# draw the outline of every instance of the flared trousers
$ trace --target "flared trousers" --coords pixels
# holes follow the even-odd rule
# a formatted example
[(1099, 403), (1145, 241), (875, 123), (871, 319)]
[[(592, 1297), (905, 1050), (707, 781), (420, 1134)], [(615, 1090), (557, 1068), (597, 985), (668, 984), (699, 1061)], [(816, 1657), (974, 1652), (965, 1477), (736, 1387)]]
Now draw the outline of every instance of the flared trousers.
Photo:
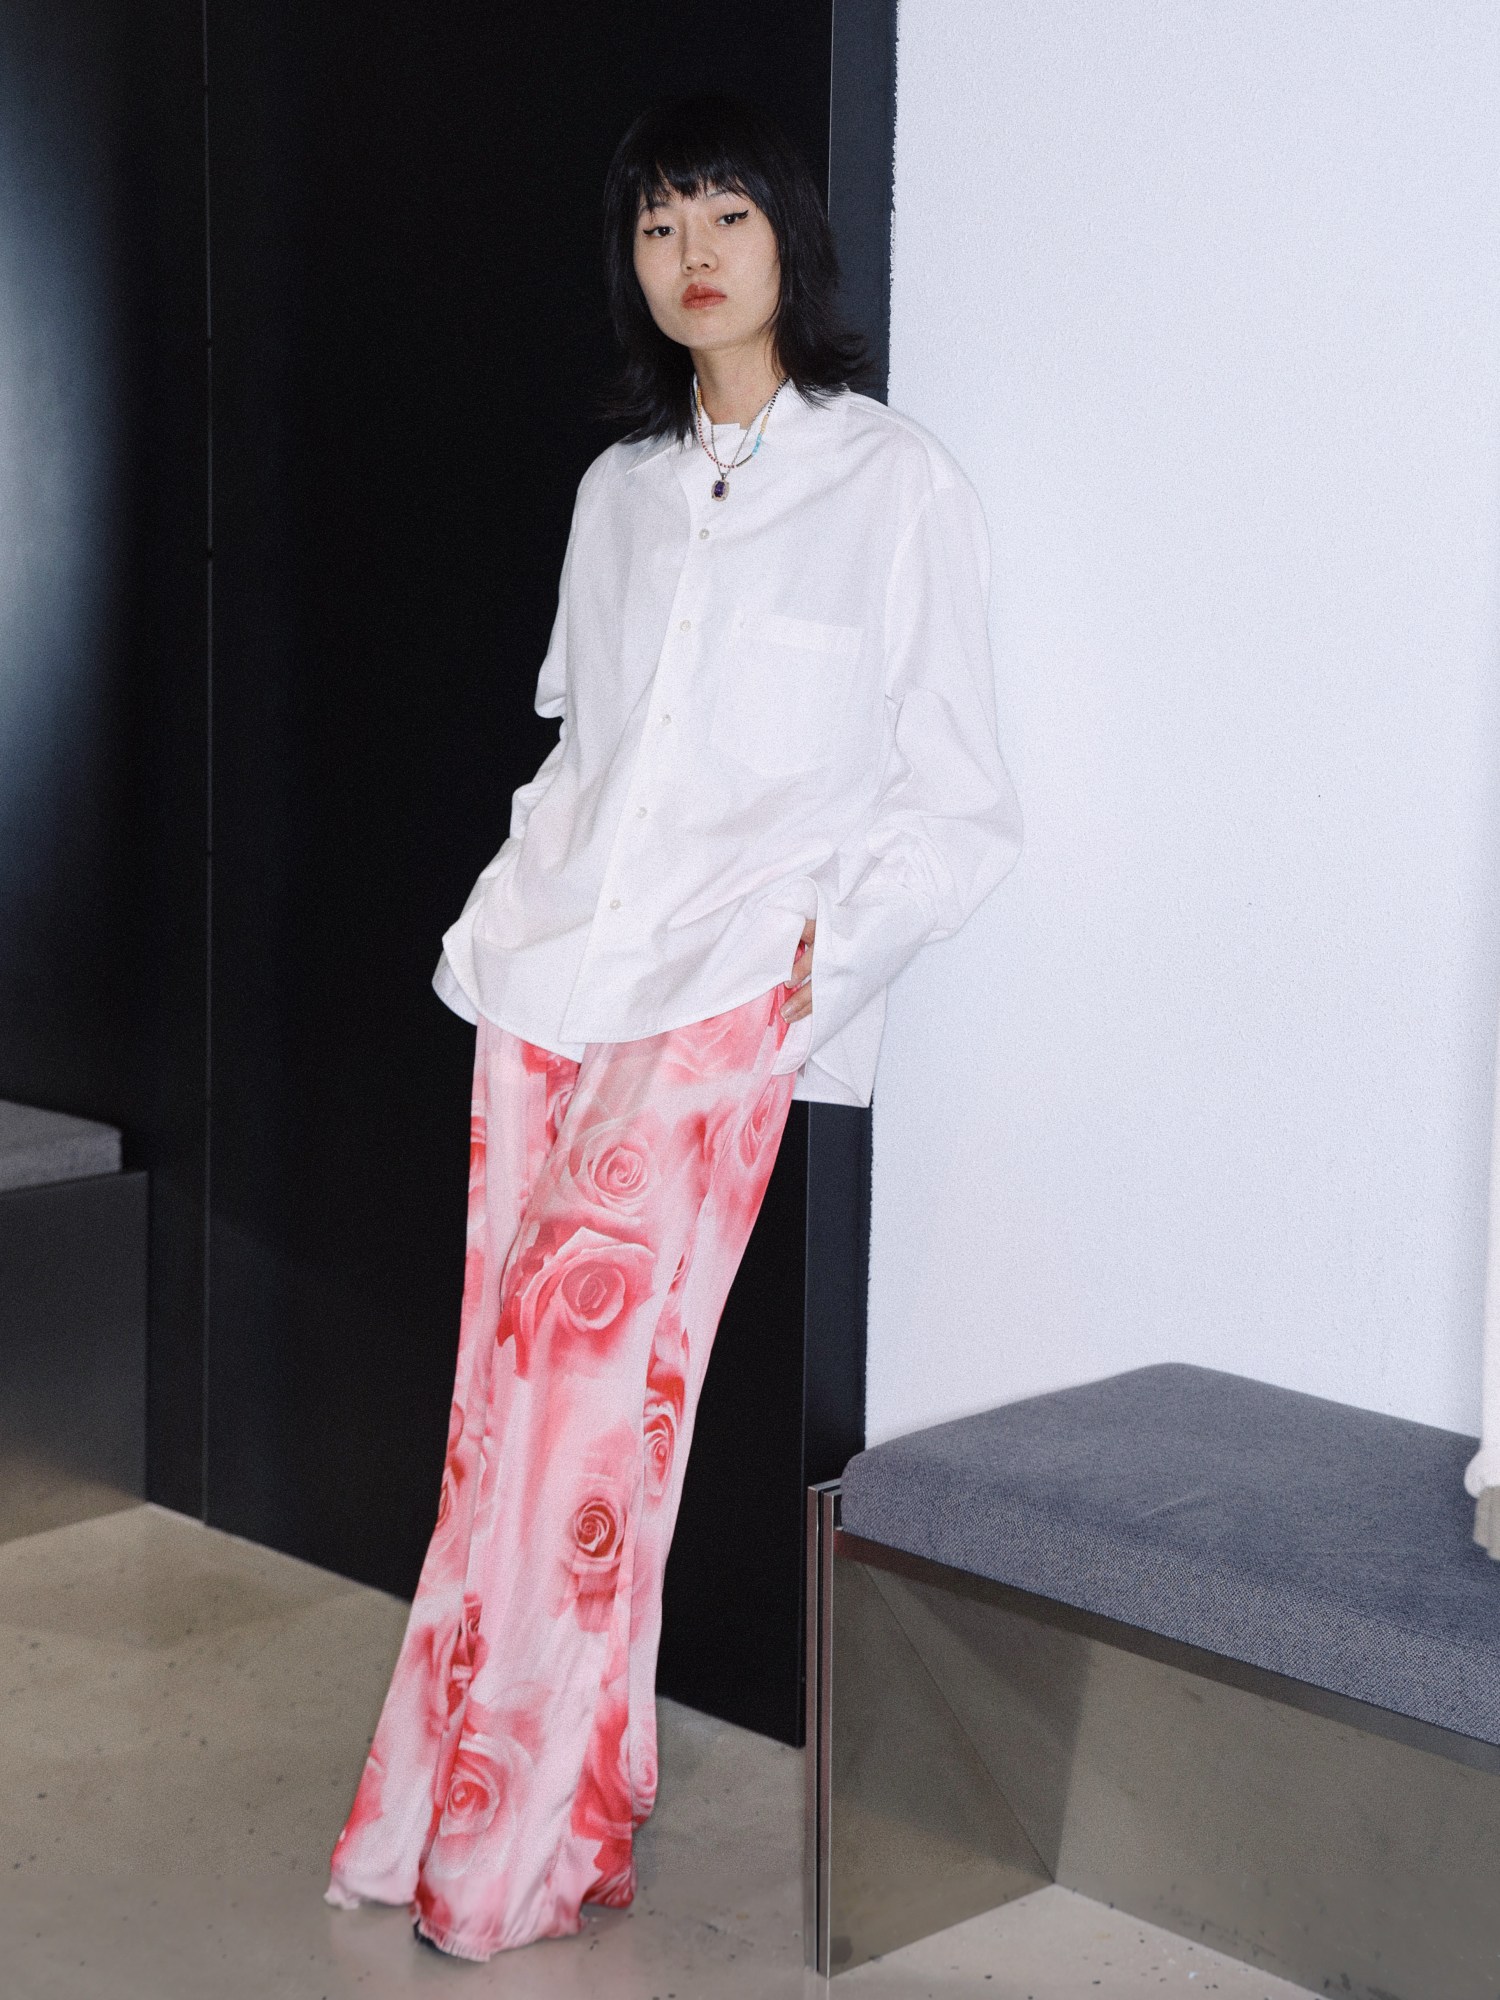
[(664, 1573), (700, 1391), (720, 1314), (761, 1203), (787, 1116), (795, 1076), (774, 1072), (787, 1033), (784, 985), (711, 1019), (637, 1042), (589, 1045), (579, 1063), (547, 1052), (482, 1019), (476, 1042), (467, 1251), (454, 1398), (437, 1517), (397, 1662), (349, 1817), (334, 1848), (327, 1900), (349, 1908), (363, 1900), (412, 1905), (422, 1933), (455, 1956), (484, 1960), (500, 1949), (580, 1930), (583, 1904), (628, 1905), (635, 1891), (632, 1834), (652, 1810), (656, 1789), (655, 1679)]

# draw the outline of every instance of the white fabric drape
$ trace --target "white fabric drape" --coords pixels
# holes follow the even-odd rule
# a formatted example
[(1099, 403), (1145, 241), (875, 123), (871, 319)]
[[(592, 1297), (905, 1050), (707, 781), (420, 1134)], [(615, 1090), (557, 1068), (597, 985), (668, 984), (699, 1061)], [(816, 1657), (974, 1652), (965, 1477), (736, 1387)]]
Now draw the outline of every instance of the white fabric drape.
[(1468, 1493), (1477, 1500), (1474, 1536), (1494, 1556), (1500, 1556), (1500, 1039), (1497, 1043), (1489, 1199), (1489, 1223), (1484, 1315), (1481, 1447), (1466, 1467), (1465, 1482)]

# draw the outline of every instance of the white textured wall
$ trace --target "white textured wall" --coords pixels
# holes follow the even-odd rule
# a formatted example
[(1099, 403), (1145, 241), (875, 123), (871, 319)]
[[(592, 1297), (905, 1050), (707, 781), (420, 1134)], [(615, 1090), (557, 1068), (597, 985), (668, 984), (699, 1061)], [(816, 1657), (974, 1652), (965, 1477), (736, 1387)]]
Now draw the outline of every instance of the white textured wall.
[(869, 1415), (870, 1438), (1160, 1358), (1194, 1360), (1454, 1427), (1475, 1429), (1493, 1013), (1500, 981), (1500, 8), (1490, 0), (902, 0), (891, 399), (950, 443), (983, 495), (994, 548), (993, 623), (1005, 744), (1026, 812), (1029, 842), (1017, 872), (957, 939), (928, 951), (896, 986), (876, 1097)]

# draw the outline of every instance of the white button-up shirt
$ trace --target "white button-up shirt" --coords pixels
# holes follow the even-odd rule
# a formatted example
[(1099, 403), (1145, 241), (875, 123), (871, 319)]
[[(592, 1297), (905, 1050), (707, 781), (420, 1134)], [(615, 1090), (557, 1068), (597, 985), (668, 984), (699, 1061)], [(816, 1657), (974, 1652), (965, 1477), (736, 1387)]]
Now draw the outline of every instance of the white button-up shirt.
[[(888, 983), (925, 942), (951, 934), (1009, 869), (1021, 845), (1018, 805), (996, 743), (993, 673), (987, 633), (988, 541), (978, 497), (945, 448), (915, 422), (847, 389), (820, 406), (787, 387), (776, 402), (759, 453), (733, 473), (725, 501), (710, 497), (715, 470), (695, 439), (613, 445), (591, 463), (578, 488), (551, 640), (540, 670), (535, 709), (562, 722), (558, 743), (513, 800), (509, 835), (445, 936), (435, 986), (453, 1008), (576, 1059), (590, 1042), (638, 1039), (727, 1010), (788, 978), (805, 917), (817, 917), (811, 1019), (794, 1025), (782, 1057), (800, 1098), (865, 1105), (871, 1097)], [(745, 433), (716, 425), (715, 450), (728, 462)]]

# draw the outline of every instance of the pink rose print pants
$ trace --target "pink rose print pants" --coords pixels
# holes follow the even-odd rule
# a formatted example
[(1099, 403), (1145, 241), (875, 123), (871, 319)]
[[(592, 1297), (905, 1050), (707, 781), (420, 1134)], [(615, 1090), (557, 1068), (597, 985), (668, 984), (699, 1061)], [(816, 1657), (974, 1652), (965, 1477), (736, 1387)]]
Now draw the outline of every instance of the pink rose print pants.
[(584, 1902), (625, 1906), (635, 1893), (632, 1834), (652, 1810), (656, 1785), (655, 1679), (663, 1577), (700, 1390), (720, 1313), (761, 1203), (787, 1115), (795, 1075), (775, 1069), (787, 1035), (783, 987), (701, 1023), (635, 1042), (591, 1045), (577, 1064), (480, 1021), (475, 1066), (467, 1257), (454, 1397), (438, 1517), (368, 1760), (333, 1856), (327, 1901), (349, 1908), (364, 1899), (415, 1906), (420, 1931), (453, 1955), (476, 1960), (535, 1939), (578, 1932)]

